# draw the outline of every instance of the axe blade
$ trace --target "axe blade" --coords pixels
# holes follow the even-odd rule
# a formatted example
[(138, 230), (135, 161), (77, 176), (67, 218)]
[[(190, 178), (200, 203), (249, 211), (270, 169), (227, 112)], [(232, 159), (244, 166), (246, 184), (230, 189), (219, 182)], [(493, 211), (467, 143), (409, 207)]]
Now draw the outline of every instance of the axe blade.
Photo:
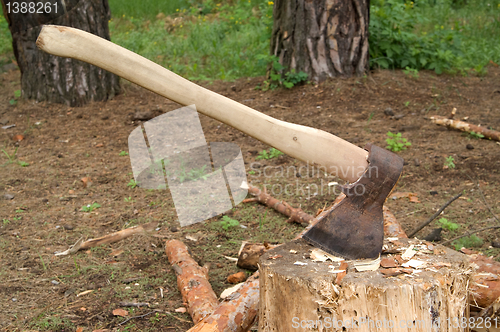
[(303, 235), (304, 239), (311, 244), (331, 254), (338, 255), (348, 259), (373, 259), (378, 257), (382, 250), (384, 234), (383, 223), (383, 205), (397, 183), (402, 172), (404, 162), (402, 158), (391, 152), (370, 143), (364, 148), (369, 152), (368, 160), (370, 165), (359, 180), (350, 185), (342, 186), (342, 190), (346, 196), (329, 215), (324, 218)]

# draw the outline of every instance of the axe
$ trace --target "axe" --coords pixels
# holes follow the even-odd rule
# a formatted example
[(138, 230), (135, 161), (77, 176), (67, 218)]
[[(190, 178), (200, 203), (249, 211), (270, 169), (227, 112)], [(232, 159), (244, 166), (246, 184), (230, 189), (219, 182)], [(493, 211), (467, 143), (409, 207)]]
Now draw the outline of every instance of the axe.
[(195, 104), (197, 111), (243, 132), (299, 160), (316, 163), (326, 167), (328, 172), (351, 183), (340, 188), (346, 196), (330, 213), (307, 232), (303, 237), (309, 243), (330, 253), (340, 255), (348, 259), (377, 258), (381, 253), (383, 241), (383, 204), (396, 184), (402, 172), (403, 159), (393, 153), (369, 143), (362, 149), (340, 138), (321, 130), (278, 120), (197, 85), (166, 69), (161, 66), (107, 40), (81, 30), (62, 26), (44, 25), (36, 42), (38, 48), (50, 54), (77, 59), (102, 68), (182, 105), (190, 105)]

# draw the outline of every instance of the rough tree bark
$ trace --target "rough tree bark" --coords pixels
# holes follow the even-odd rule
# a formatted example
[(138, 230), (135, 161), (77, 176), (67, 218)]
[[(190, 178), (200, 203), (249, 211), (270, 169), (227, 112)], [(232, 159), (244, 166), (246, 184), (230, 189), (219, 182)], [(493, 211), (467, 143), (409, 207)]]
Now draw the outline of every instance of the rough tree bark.
[(51, 3), (43, 7), (35, 6), (35, 10), (41, 13), (22, 13), (21, 9), (15, 10), (17, 1), (1, 0), (4, 14), (8, 22), (13, 39), (13, 48), (21, 73), (22, 94), (24, 98), (66, 104), (72, 106), (80, 106), (90, 101), (105, 101), (119, 92), (119, 81), (118, 77), (102, 69), (77, 60), (58, 57), (44, 53), (37, 48), (35, 43), (43, 24), (54, 24), (78, 28), (110, 40), (108, 22), (110, 18), (110, 12), (107, 0), (46, 0), (40, 3)]
[(279, 62), (288, 70), (303, 71), (307, 73), (312, 80), (321, 81), (329, 77), (343, 76), (362, 75), (367, 71), (369, 54), (368, 39), (369, 11), (369, 0), (276, 0), (274, 8), (274, 23), (271, 40), (271, 53), (279, 58)]

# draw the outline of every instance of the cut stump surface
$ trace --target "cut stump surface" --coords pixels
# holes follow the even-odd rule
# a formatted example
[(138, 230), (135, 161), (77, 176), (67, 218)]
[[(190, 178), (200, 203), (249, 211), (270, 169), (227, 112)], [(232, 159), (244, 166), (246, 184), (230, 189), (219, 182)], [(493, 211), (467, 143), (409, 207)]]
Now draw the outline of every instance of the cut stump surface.
[[(375, 271), (356, 272), (352, 261), (343, 262), (315, 262), (308, 258), (313, 247), (301, 239), (293, 241), (268, 251), (261, 258), (259, 262), (261, 276), (260, 287), (259, 331), (395, 331), (463, 331), (452, 323), (466, 316), (467, 300), (467, 289), (470, 277), (470, 269), (465, 255), (444, 247), (415, 239), (397, 238), (384, 241), (384, 252), (381, 258), (384, 266)], [(347, 274), (339, 281), (337, 276), (347, 264)], [(409, 254), (415, 252), (411, 260), (400, 258), (405, 251)]]

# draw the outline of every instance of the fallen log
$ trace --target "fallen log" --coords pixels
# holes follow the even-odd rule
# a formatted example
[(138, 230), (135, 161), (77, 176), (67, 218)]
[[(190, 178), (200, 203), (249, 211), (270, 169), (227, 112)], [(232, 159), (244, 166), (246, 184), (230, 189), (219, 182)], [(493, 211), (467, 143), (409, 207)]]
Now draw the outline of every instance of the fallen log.
[(257, 315), (259, 299), (259, 272), (255, 272), (238, 290), (230, 295), (226, 300), (217, 307), (213, 313), (187, 331), (188, 332), (245, 332), (250, 329)]
[(180, 290), (183, 300), (186, 304), (188, 312), (192, 318), (194, 323), (198, 323), (206, 317), (213, 313), (218, 305), (218, 300), (208, 280), (208, 273), (207, 269), (198, 265), (195, 260), (191, 257), (185, 244), (177, 240), (170, 240), (165, 242), (165, 249), (168, 259), (174, 270), (177, 276), (178, 289)]
[(497, 141), (500, 141), (500, 132), (471, 124), (463, 121), (455, 120), (451, 119), (441, 116), (435, 115), (437, 116), (431, 116), (430, 118), (433, 123), (451, 128), (462, 131), (471, 133), (474, 132), (482, 135), (486, 138)]
[[(281, 213), (289, 217), (288, 222), (295, 222), (301, 224), (308, 224), (315, 218), (310, 215), (306, 213), (300, 208), (295, 208), (291, 207), (288, 203), (279, 200), (266, 193), (266, 190), (262, 191), (258, 188), (248, 184), (248, 193), (255, 197), (255, 200), (267, 206), (272, 208)], [(246, 202), (250, 202), (247, 199)]]

